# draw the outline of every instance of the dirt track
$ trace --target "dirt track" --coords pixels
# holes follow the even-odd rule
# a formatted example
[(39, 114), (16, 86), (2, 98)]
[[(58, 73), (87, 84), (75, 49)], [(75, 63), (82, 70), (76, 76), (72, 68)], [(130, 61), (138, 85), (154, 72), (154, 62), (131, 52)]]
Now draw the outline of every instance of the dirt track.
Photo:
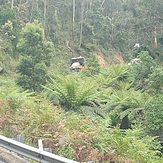
[(6, 163), (29, 163), (29, 162), (20, 157), (16, 154), (5, 149), (0, 147), (0, 160)]

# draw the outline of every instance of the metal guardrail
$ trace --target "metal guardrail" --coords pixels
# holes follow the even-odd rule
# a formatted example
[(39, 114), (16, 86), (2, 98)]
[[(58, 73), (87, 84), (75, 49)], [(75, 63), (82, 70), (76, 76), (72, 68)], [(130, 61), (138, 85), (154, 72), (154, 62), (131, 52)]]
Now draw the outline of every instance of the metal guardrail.
[(32, 159), (41, 163), (80, 163), (75, 161), (74, 161), (51, 153), (45, 151), (44, 152), (42, 148), (35, 148), (24, 144), (11, 139), (0, 135), (0, 146), (5, 148), (16, 153), (21, 155)]

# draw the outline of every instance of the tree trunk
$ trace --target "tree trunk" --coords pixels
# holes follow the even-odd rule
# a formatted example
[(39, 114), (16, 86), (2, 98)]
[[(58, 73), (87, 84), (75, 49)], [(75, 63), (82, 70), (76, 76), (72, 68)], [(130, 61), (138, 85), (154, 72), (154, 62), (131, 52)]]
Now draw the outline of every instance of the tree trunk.
[(100, 7), (101, 9), (103, 7), (105, 0), (103, 0)]
[(127, 114), (122, 120), (120, 127), (120, 129), (129, 129), (130, 128), (128, 116)]
[(72, 26), (72, 38), (74, 41), (74, 33), (75, 19), (75, 0), (73, 0), (73, 13)]
[(33, 14), (34, 3), (33, 5), (32, 3), (31, 9), (30, 13), (31, 11), (30, 16), (30, 22), (32, 22)]
[(156, 49), (157, 47), (157, 36), (156, 27), (155, 25), (154, 34), (154, 45)]
[(90, 0), (89, 9), (92, 10), (92, 4), (93, 4), (92, 0)]
[(44, 27), (45, 29), (46, 21), (46, 12), (47, 6), (47, 2), (48, 1), (44, 0)]
[(19, 3), (17, 13), (17, 17), (21, 16), (20, 15), (20, 11), (22, 3), (22, 0), (20, 0)]
[(84, 12), (84, 1), (86, 0), (80, 0), (81, 7), (80, 14), (80, 42), (79, 46), (81, 47), (82, 43), (83, 31), (83, 26)]
[(12, 0), (11, 3), (11, 9), (13, 9), (14, 5), (14, 0)]

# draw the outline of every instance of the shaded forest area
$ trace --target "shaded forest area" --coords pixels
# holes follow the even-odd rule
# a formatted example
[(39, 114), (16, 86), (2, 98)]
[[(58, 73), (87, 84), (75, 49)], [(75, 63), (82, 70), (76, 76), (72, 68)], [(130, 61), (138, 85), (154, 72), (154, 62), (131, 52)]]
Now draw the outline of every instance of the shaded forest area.
[[(0, 133), (8, 137), (14, 137), (18, 134), (24, 134), (26, 138), (25, 142), (36, 147), (38, 138), (42, 138), (44, 147), (52, 148), (53, 153), (63, 156), (70, 159), (82, 162), (87, 161), (93, 161), (101, 163), (159, 163), (163, 162), (162, 152), (163, 136), (163, 33), (163, 10), (162, 12), (163, 5), (162, 0), (0, 0)], [(80, 56), (84, 57), (85, 64), (82, 70), (70, 70), (71, 58)]]
[[(132, 0), (118, 0), (114, 1), (110, 0), (109, 1), (103, 0), (100, 1), (96, 0), (61, 0), (63, 1), (47, 0), (36, 1), (30, 0), (16, 0), (8, 1), (3, 0), (1, 3), (1, 26), (5, 24), (8, 20), (12, 21), (13, 29), (10, 29), (10, 37), (15, 37), (11, 40), (16, 44), (19, 37), (19, 33), (22, 27), (28, 22), (32, 22), (37, 19), (43, 26), (45, 31), (45, 37), (48, 41), (52, 41), (57, 49), (63, 49), (59, 46), (64, 46), (65, 50), (66, 51), (61, 53), (69, 53), (66, 55), (75, 56), (80, 54), (84, 56), (83, 48), (88, 54), (88, 50), (96, 50), (101, 52), (107, 58), (115, 51), (123, 55), (125, 61), (129, 59), (131, 50), (134, 46), (137, 43), (148, 48), (153, 52), (152, 55), (161, 57), (162, 41), (162, 2), (159, 0), (155, 1), (139, 0), (134, 1)], [(9, 50), (11, 50), (16, 54), (14, 47)], [(3, 26), (2, 32), (6, 33), (5, 29)], [(6, 39), (2, 36), (1, 40)]]

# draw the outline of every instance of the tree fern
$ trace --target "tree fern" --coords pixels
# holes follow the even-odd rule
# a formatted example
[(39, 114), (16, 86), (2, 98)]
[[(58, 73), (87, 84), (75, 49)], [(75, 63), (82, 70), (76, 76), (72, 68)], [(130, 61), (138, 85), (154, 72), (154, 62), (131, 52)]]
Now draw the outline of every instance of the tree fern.
[(135, 112), (136, 113), (140, 111), (144, 110), (145, 104), (148, 100), (149, 99), (149, 95), (145, 93), (139, 92), (141, 91), (136, 91), (132, 89), (124, 91), (114, 91), (114, 92), (110, 97), (108, 101), (108, 102), (104, 108), (104, 110), (109, 112), (115, 109), (120, 111), (118, 116), (121, 120), (122, 119), (127, 116), (131, 119), (134, 119), (134, 116), (136, 116)]
[(9, 80), (7, 83), (3, 82), (3, 85), (0, 84), (0, 98), (3, 98), (8, 103), (9, 107), (7, 108), (12, 109), (14, 110), (22, 107), (23, 108), (25, 104), (26, 101), (29, 100), (33, 99), (34, 92), (29, 92), (28, 90), (24, 91), (20, 90), (21, 89), (17, 87), (14, 82), (11, 82), (10, 84)]
[(126, 65), (113, 65), (109, 68), (108, 72), (110, 77), (116, 79), (121, 80), (125, 80), (128, 75), (129, 71), (128, 66)]
[(80, 75), (76, 75), (72, 74), (74, 75), (60, 76), (56, 76), (52, 78), (51, 77), (51, 82), (46, 86), (42, 86), (54, 94), (59, 100), (61, 104), (62, 105), (67, 109), (78, 110), (81, 105), (86, 101), (95, 98), (97, 95), (96, 86), (95, 82), (91, 79), (89, 78), (85, 78), (85, 80), (80, 79)]

